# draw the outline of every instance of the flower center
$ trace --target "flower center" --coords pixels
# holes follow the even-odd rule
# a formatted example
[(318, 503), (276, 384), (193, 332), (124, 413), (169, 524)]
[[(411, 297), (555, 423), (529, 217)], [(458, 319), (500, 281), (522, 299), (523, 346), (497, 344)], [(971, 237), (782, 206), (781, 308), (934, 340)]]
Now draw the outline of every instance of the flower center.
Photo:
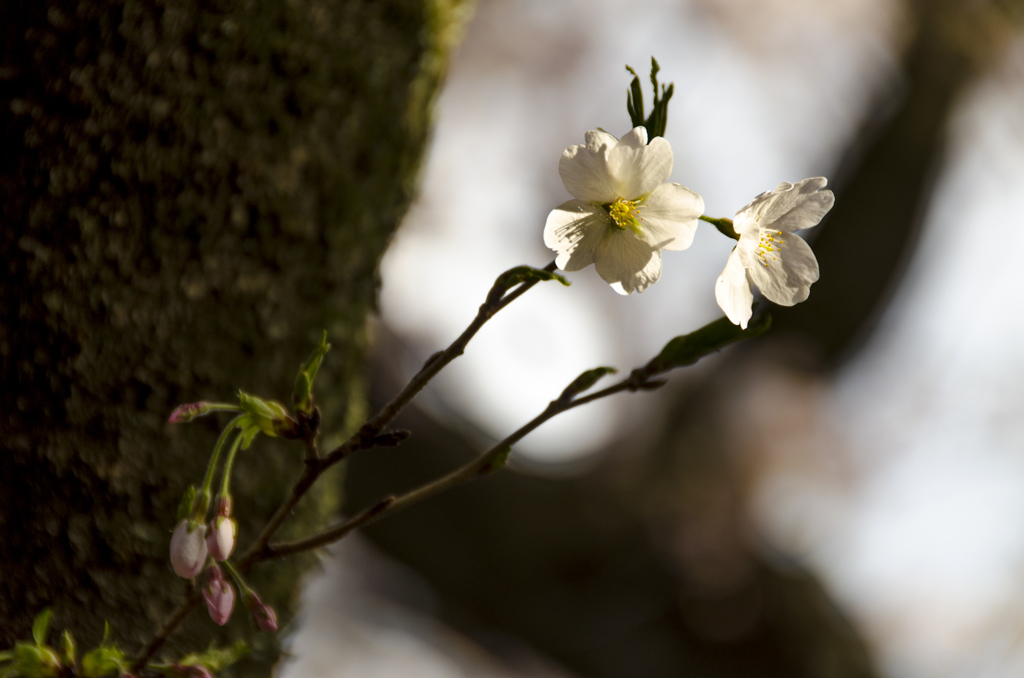
[(776, 261), (778, 257), (781, 253), (780, 249), (782, 242), (781, 238), (782, 234), (781, 230), (761, 229), (760, 232), (759, 243), (755, 252), (767, 269), (772, 261)]
[(619, 198), (607, 207), (609, 213), (616, 227), (622, 230), (630, 229), (634, 231), (639, 238), (643, 236), (640, 220), (638, 214), (641, 204), (641, 200), (627, 200), (623, 198)]

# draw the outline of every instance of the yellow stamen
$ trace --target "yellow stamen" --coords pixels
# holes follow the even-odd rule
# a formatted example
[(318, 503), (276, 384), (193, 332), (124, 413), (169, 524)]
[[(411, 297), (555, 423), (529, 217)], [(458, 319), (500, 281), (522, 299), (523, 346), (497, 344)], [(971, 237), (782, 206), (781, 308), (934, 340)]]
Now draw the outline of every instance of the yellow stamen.
[(627, 200), (623, 198), (619, 198), (607, 207), (609, 213), (616, 227), (622, 230), (631, 229), (639, 237), (643, 237), (643, 233), (638, 211), (642, 207), (641, 200)]
[[(781, 254), (782, 234), (781, 230), (762, 229), (759, 234), (759, 242), (758, 247), (755, 251), (757, 255), (765, 266), (769, 267), (769, 262), (766, 256), (768, 254), (777, 253)], [(777, 260), (777, 257), (773, 255), (771, 260)]]

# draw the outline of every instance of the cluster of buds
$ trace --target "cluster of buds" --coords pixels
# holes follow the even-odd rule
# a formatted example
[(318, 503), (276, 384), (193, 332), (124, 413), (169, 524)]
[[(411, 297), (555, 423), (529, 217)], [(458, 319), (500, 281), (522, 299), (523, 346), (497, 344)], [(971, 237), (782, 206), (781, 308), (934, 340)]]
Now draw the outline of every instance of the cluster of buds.
[[(201, 572), (209, 556), (214, 561), (206, 571), (206, 582), (202, 592), (211, 619), (220, 626), (226, 624), (232, 613), (237, 590), (224, 576), (218, 563), (222, 563), (234, 579), (256, 628), (267, 633), (278, 630), (276, 613), (249, 588), (228, 561), (236, 545), (238, 525), (232, 514), (232, 500), (229, 490), (232, 466), (238, 451), (247, 449), (260, 432), (271, 437), (298, 438), (315, 433), (319, 412), (313, 407), (312, 385), (324, 357), (330, 348), (325, 332), (318, 346), (300, 368), (293, 396), (295, 417), (281, 403), (238, 391), (238, 403), (195, 402), (177, 406), (168, 419), (169, 423), (186, 423), (215, 411), (232, 412), (236, 415), (223, 431), (211, 455), (205, 478), (200, 489), (190, 488), (183, 499), (179, 513), (179, 522), (171, 538), (170, 559), (174, 572), (182, 578), (193, 579)], [(206, 519), (211, 497), (211, 487), (221, 452), (233, 431), (237, 433), (222, 468), (222, 486), (216, 498), (214, 516), (207, 524)], [(202, 666), (170, 666), (166, 675), (199, 678), (209, 674)]]

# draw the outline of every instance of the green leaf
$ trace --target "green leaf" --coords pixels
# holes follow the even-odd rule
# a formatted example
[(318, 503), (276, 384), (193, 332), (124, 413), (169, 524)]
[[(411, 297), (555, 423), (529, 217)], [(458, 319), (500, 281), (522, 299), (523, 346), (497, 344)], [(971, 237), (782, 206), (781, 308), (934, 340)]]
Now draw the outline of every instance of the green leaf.
[(651, 114), (645, 118), (642, 91), (639, 77), (633, 69), (627, 65), (626, 68), (633, 76), (627, 96), (627, 110), (633, 127), (644, 126), (648, 133), (648, 141), (660, 136), (664, 136), (667, 121), (668, 103), (674, 93), (674, 84), (670, 82), (667, 86), (661, 85), (659, 90), (657, 74), (660, 70), (660, 65), (652, 56), (650, 77), (654, 96)]
[(76, 662), (76, 649), (73, 637), (69, 630), (65, 630), (62, 635), (62, 649), (65, 663), (69, 666), (74, 666)]
[(86, 678), (100, 678), (112, 672), (125, 672), (128, 667), (124, 652), (113, 646), (101, 646), (86, 653), (82, 659), (82, 675)]
[(51, 678), (58, 675), (60, 664), (59, 659), (53, 651), (44, 646), (39, 646), (27, 643), (16, 643), (13, 653), (13, 664), (4, 670), (4, 675), (17, 676), (24, 678)]
[(312, 387), (323, 359), (332, 346), (327, 341), (327, 334), (326, 329), (322, 335), (321, 341), (302, 365), (296, 379), (293, 395), (293, 403), (302, 411), (308, 413), (312, 408)]
[(177, 663), (182, 666), (203, 666), (216, 674), (224, 668), (234, 663), (248, 652), (248, 647), (244, 641), (240, 640), (229, 648), (216, 648), (211, 645), (204, 653), (192, 653), (180, 659)]
[(585, 371), (566, 387), (558, 399), (559, 402), (568, 403), (577, 395), (589, 389), (599, 380), (607, 375), (617, 373), (616, 368), (610, 367), (599, 367)]
[(293, 404), (299, 409), (305, 412), (308, 411), (308, 405), (311, 404), (312, 382), (308, 374), (304, 372), (299, 372), (296, 378), (293, 390)]
[(38, 647), (44, 647), (52, 615), (52, 610), (48, 608), (40, 613), (34, 620), (32, 630), (33, 639)]
[(522, 283), (556, 280), (564, 286), (570, 286), (570, 282), (562, 276), (552, 272), (527, 266), (519, 266), (502, 273), (496, 280), (487, 297), (486, 304), (494, 304), (501, 300), (507, 291), (511, 288)]
[(14, 651), (0, 651), (0, 662), (7, 662), (12, 660), (14, 656)]
[(626, 70), (634, 76), (627, 91), (627, 111), (630, 117), (631, 123), (633, 128), (644, 125), (645, 121), (642, 88), (639, 77), (636, 73), (630, 66), (626, 65)]
[(676, 337), (669, 341), (659, 354), (642, 369), (650, 376), (676, 368), (693, 364), (703, 357), (739, 340), (755, 337), (765, 333), (771, 327), (771, 318), (767, 315), (758, 318), (756, 314), (746, 331), (723, 317), (689, 334)]

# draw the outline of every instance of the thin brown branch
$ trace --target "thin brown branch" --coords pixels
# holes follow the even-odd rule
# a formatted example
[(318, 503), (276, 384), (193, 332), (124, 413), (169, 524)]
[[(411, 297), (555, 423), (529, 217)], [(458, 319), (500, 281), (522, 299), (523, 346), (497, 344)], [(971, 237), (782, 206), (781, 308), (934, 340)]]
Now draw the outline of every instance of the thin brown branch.
[[(446, 366), (456, 358), (462, 355), (469, 342), (488, 320), (537, 284), (536, 280), (522, 283), (514, 290), (506, 294), (495, 302), (486, 301), (481, 305), (475, 318), (459, 337), (445, 350), (431, 357), (421, 369), (402, 390), (359, 430), (356, 434), (325, 456), (330, 464), (336, 463), (356, 451), (379, 434), (416, 395)], [(556, 267), (552, 261), (543, 270), (552, 273)]]
[(178, 626), (193, 609), (198, 606), (202, 598), (199, 588), (193, 588), (175, 610), (163, 623), (149, 644), (132, 665), (131, 670), (134, 674), (140, 673), (147, 663), (163, 645)]
[(658, 386), (649, 380), (664, 370), (656, 369), (653, 360), (643, 367), (633, 370), (629, 376), (613, 385), (589, 395), (572, 400), (553, 400), (542, 413), (476, 458), (453, 472), (398, 497), (390, 496), (380, 501), (351, 518), (308, 538), (285, 543), (268, 545), (262, 552), (251, 554), (252, 562), (244, 561), (248, 565), (268, 559), (282, 558), (306, 551), (322, 547), (340, 540), (356, 529), (362, 527), (451, 488), (491, 474), (503, 468), (512, 446), (551, 418), (575, 408), (624, 391), (635, 391)]

